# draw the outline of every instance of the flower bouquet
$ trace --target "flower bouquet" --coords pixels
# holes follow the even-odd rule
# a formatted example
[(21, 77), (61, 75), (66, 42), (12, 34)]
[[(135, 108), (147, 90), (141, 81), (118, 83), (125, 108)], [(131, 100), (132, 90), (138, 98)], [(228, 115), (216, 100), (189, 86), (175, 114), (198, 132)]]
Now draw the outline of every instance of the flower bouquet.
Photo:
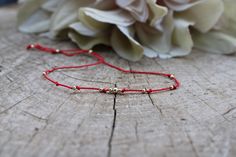
[(197, 48), (209, 52), (224, 54), (234, 53), (236, 50), (236, 1), (234, 0), (27, 0), (21, 7), (18, 16), (18, 22), (19, 30), (26, 33), (33, 33), (53, 39), (68, 39), (75, 43), (82, 49), (90, 49), (100, 44), (112, 47), (117, 54), (124, 58), (133, 61), (139, 61), (143, 56), (166, 58), (184, 56), (189, 54), (193, 48)]

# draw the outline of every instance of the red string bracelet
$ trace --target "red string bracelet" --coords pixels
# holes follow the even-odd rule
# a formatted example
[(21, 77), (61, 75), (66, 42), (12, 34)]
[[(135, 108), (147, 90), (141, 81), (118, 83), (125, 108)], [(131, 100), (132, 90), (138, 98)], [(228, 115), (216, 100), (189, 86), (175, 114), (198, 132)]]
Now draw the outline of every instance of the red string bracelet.
[[(64, 50), (56, 49), (45, 47), (39, 44), (33, 44), (26, 46), (27, 50), (34, 49), (40, 50), (47, 53), (54, 54), (61, 54), (70, 57), (82, 54), (87, 54), (93, 57), (97, 60), (95, 63), (87, 64), (76, 66), (67, 66), (55, 67), (51, 69), (44, 71), (43, 74), (44, 78), (46, 79), (57, 86), (59, 86), (72, 90), (77, 91), (86, 90), (97, 91), (103, 93), (116, 94), (133, 93), (137, 93), (148, 94), (161, 92), (175, 90), (180, 87), (180, 83), (175, 77), (173, 74), (169, 74), (158, 72), (150, 72), (142, 71), (130, 70), (126, 70), (117, 66), (111, 64), (105, 61), (105, 59), (100, 55), (92, 50), (82, 50), (78, 49), (70, 50)], [(168, 87), (161, 88), (157, 89), (146, 89), (148, 88), (142, 89), (118, 88), (117, 87), (113, 88), (107, 88), (89, 87), (81, 86), (75, 85), (77, 86), (72, 86), (60, 83), (53, 79), (49, 77), (49, 74), (59, 70), (68, 69), (76, 69), (95, 66), (101, 64), (105, 65), (122, 72), (126, 73), (152, 75), (157, 75), (162, 76), (168, 78), (174, 82), (174, 84)]]

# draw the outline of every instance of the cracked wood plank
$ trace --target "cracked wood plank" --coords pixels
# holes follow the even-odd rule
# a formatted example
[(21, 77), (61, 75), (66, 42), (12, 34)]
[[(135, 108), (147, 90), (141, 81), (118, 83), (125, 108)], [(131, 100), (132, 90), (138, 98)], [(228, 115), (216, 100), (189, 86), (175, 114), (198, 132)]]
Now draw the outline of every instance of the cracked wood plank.
[[(124, 68), (151, 71), (174, 72), (183, 84), (179, 90), (159, 94), (141, 95), (106, 95), (98, 93), (74, 93), (54, 86), (40, 77), (43, 70), (53, 66), (62, 65), (80, 64), (94, 61), (86, 56), (75, 57), (69, 59), (62, 56), (43, 54), (36, 51), (30, 52), (25, 51), (24, 46), (30, 42), (40, 42), (52, 46), (63, 48), (75, 46), (66, 42), (54, 42), (44, 39), (19, 33), (15, 30), (17, 6), (0, 8), (0, 15), (1, 21), (0, 28), (0, 156), (9, 157), (29, 157), (40, 156), (75, 157), (79, 156), (90, 157), (114, 157), (118, 156), (127, 157), (141, 157), (145, 156), (154, 157), (158, 156), (162, 157), (234, 157), (236, 153), (236, 121), (236, 96), (236, 56), (222, 56), (197, 51), (184, 58), (167, 60), (151, 59), (144, 58), (141, 62), (134, 63), (128, 62), (111, 53), (101, 53), (110, 62)], [(144, 88), (165, 86), (171, 82), (160, 77), (140, 75), (126, 75), (103, 66), (99, 66), (75, 71), (62, 71), (55, 73), (53, 77), (71, 84), (96, 85), (110, 87), (131, 87)]]

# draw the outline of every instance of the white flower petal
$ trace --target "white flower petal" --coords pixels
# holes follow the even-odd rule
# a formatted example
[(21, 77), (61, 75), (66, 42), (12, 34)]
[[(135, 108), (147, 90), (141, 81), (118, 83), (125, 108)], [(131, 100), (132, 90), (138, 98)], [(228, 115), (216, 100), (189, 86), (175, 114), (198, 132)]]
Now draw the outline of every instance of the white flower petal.
[(25, 21), (19, 26), (19, 30), (26, 33), (40, 33), (48, 31), (50, 27), (50, 15), (49, 13), (42, 10), (39, 10), (37, 11)]
[(171, 51), (169, 52), (171, 56), (175, 57), (179, 56), (183, 56), (188, 55), (191, 51), (193, 47), (193, 43), (191, 35), (189, 30), (189, 26), (194, 25), (192, 24), (194, 23), (179, 19), (177, 21), (176, 19), (174, 23), (175, 27), (172, 38), (172, 44), (175, 45)]
[(121, 26), (127, 26), (125, 27), (132, 25), (135, 21), (135, 19), (130, 16), (128, 12), (120, 9), (109, 11), (104, 11), (96, 9), (90, 8), (81, 8), (80, 11), (80, 19), (83, 23), (90, 22), (86, 19), (85, 21), (84, 18), (85, 18), (84, 16), (90, 17), (90, 18), (100, 22), (105, 23), (113, 24)]
[(167, 53), (171, 50), (172, 38), (172, 33), (174, 29), (173, 20), (172, 14), (170, 12), (165, 18), (162, 23), (164, 30), (162, 31), (160, 31), (148, 25), (140, 23), (136, 23), (136, 29), (138, 38), (141, 43), (145, 46), (149, 48), (154, 50), (159, 53)]
[(223, 0), (224, 4), (224, 12), (220, 20), (215, 27), (215, 29), (219, 30), (220, 31), (234, 36), (235, 38), (236, 36), (236, 8), (235, 10), (236, 4), (236, 0)]
[(159, 55), (158, 53), (159, 58), (162, 59), (169, 59), (173, 57), (169, 54), (160, 53)]
[(93, 5), (92, 7), (95, 8), (103, 10), (111, 10), (116, 8), (116, 5), (114, 0), (96, 0), (96, 1)]
[(70, 25), (70, 28), (74, 30), (82, 35), (88, 36), (91, 37), (97, 36), (101, 31), (99, 30), (91, 29), (86, 26), (80, 22), (76, 22), (78, 23), (74, 23)]
[(179, 13), (175, 15), (179, 18), (186, 19), (187, 21), (191, 21), (194, 22), (194, 28), (202, 32), (206, 32), (210, 30), (216, 24), (223, 12), (224, 8), (224, 6), (222, 0), (202, 0), (200, 4), (199, 2), (198, 4), (193, 6), (187, 10)]
[(48, 0), (47, 2), (46, 0), (44, 4), (42, 4), (41, 8), (45, 10), (51, 12), (55, 12), (60, 6), (61, 8), (61, 5), (67, 0)]
[(82, 35), (77, 32), (73, 31), (69, 31), (68, 35), (70, 39), (80, 47), (80, 48), (85, 49), (90, 49), (99, 44), (110, 45), (110, 40), (109, 36), (104, 36), (106, 35), (102, 36), (92, 37)]
[(78, 7), (80, 3), (76, 0), (71, 0), (69, 1), (65, 1), (67, 2), (63, 3), (62, 7), (55, 12), (52, 17), (51, 24), (51, 32), (59, 32), (64, 29), (68, 27), (68, 26), (74, 22), (76, 22), (78, 18)]
[(166, 16), (168, 12), (168, 9), (167, 8), (156, 4), (156, 2), (152, 0), (147, 0), (147, 3), (150, 9), (150, 13), (149, 17), (150, 23), (151, 26), (156, 28), (162, 31), (164, 29), (161, 27), (161, 23), (165, 15)]
[(194, 32), (193, 38), (194, 40), (195, 47), (205, 51), (210, 52), (222, 54), (228, 54), (235, 53), (236, 51), (236, 38), (221, 32), (216, 31), (212, 31), (205, 34), (203, 34), (198, 32)]
[(145, 1), (143, 0), (116, 0), (116, 4), (122, 8), (128, 11), (132, 14), (135, 19), (141, 22), (146, 22), (148, 18), (149, 14), (149, 11)]
[(183, 11), (188, 9), (199, 3), (201, 3), (201, 1), (199, 0), (165, 0), (165, 4), (170, 8), (175, 11)]
[(19, 12), (17, 17), (17, 21), (18, 25), (21, 25), (22, 24), (36, 12), (40, 10), (41, 5), (43, 4), (45, 0), (28, 0), (27, 3), (22, 3), (24, 4), (20, 7)]
[(133, 61), (137, 61), (141, 59), (142, 58), (144, 49), (143, 48), (133, 37), (134, 33), (132, 29), (132, 28), (118, 26), (118, 28), (114, 28), (112, 33), (111, 40), (111, 45), (113, 48), (117, 53), (117, 54), (126, 59)]
[(144, 55), (150, 58), (154, 58), (158, 57), (158, 53), (154, 50), (147, 47), (144, 47)]

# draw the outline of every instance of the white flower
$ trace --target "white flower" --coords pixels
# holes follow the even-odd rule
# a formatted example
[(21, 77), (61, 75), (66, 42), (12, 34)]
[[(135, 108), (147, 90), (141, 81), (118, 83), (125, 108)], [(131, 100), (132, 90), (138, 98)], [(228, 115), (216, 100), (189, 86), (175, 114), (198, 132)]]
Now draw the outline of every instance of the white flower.
[(197, 47), (205, 51), (217, 53), (222, 54), (231, 54), (236, 52), (236, 17), (235, 19), (236, 12), (235, 8), (236, 4), (236, 0), (223, 0), (224, 4), (224, 12), (217, 24), (215, 25), (213, 29), (206, 33), (193, 32), (193, 38), (195, 43), (195, 47)]
[[(179, 56), (183, 56), (189, 54), (194, 46), (202, 48), (211, 45), (208, 49), (214, 48), (214, 43), (209, 44), (209, 41), (213, 41), (214, 37), (216, 36), (212, 30), (217, 28), (221, 34), (229, 27), (229, 23), (226, 27), (226, 21), (222, 26), (218, 22), (220, 18), (224, 20), (224, 17), (228, 18), (231, 13), (225, 12), (223, 15), (224, 9), (223, 0), (79, 0), (29, 0), (23, 6), (19, 13), (19, 28), (22, 32), (33, 33), (37, 33), (52, 38), (68, 38), (79, 45), (82, 49), (89, 49), (99, 44), (111, 46), (121, 57), (134, 61), (140, 60), (144, 54), (150, 57), (157, 57), (166, 58)], [(232, 47), (225, 50), (227, 52), (235, 50), (235, 44), (234, 37), (225, 35), (220, 38), (225, 41), (225, 45)], [(225, 4), (227, 2), (233, 0), (224, 0)], [(205, 34), (209, 40), (205, 41)], [(216, 27), (216, 22), (218, 27)]]

